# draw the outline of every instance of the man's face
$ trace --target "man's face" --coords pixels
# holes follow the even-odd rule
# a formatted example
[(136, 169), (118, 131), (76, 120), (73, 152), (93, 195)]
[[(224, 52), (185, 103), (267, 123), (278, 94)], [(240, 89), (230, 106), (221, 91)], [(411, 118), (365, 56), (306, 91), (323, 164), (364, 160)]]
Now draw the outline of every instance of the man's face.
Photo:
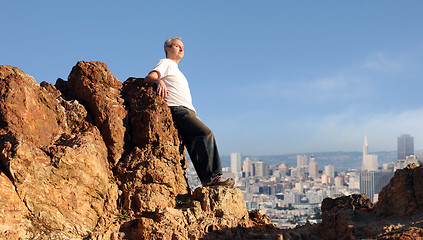
[(184, 47), (182, 41), (178, 40), (180, 39), (176, 39), (172, 41), (172, 45), (171, 47), (167, 47), (167, 57), (170, 59), (180, 60), (183, 58), (184, 54)]

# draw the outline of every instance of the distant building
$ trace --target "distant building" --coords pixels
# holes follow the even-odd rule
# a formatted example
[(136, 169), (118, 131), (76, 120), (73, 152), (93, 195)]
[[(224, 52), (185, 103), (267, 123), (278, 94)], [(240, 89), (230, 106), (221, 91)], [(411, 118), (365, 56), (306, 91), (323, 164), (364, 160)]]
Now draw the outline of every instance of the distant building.
[(372, 202), (376, 202), (377, 200), (378, 194), (382, 189), (383, 187), (387, 185), (394, 174), (394, 172), (390, 171), (372, 171), (368, 172), (361, 172), (360, 177), (360, 192), (365, 194), (369, 197)]
[(406, 166), (412, 163), (414, 163), (418, 164), (419, 162), (419, 158), (417, 156), (413, 155), (409, 155), (408, 157), (407, 155), (405, 159), (398, 159), (397, 163), (395, 165), (394, 170), (401, 169), (405, 168)]
[(242, 170), (242, 171), (245, 175), (245, 177), (253, 176), (254, 174), (254, 168), (253, 161), (248, 157), (246, 158), (245, 159), (243, 163)]
[(378, 170), (378, 159), (377, 155), (371, 155), (368, 153), (368, 149), (367, 136), (365, 136), (363, 148), (362, 166), (361, 170), (364, 171), (374, 171)]
[(314, 156), (312, 156), (310, 157), (309, 168), (309, 176), (314, 179), (319, 177), (319, 172), (318, 163), (316, 161)]
[(336, 188), (340, 188), (344, 186), (345, 180), (344, 182), (344, 177), (341, 175), (337, 175), (339, 176), (335, 177), (334, 182)]
[(309, 191), (305, 193), (306, 197), (307, 197), (310, 204), (320, 204), (327, 196), (325, 191), (317, 192)]
[(348, 184), (349, 188), (354, 189), (360, 189), (360, 173), (358, 172), (349, 172), (348, 175)]
[(395, 165), (392, 161), (392, 163), (384, 163), (382, 166), (382, 170), (385, 171), (394, 171), (395, 167)]
[(323, 184), (332, 185), (333, 183), (334, 178), (332, 178), (325, 173), (324, 172), (321, 176), (321, 183)]
[(255, 172), (255, 176), (262, 177), (267, 177), (268, 175), (268, 168), (267, 164), (263, 161), (258, 161), (254, 163)]
[(363, 155), (362, 171), (374, 171), (378, 170), (378, 156), (376, 155)]
[(283, 195), (278, 197), (282, 197), (284, 202), (290, 204), (295, 204), (300, 203), (301, 195), (297, 193), (295, 193), (291, 192), (293, 193), (286, 193)]
[(406, 159), (407, 156), (414, 155), (414, 138), (408, 134), (401, 134), (397, 139), (398, 160), (405, 159)]
[(327, 176), (333, 179), (335, 176), (335, 172), (334, 167), (331, 163), (330, 165), (326, 165), (324, 168), (324, 171)]
[(295, 183), (295, 190), (300, 193), (303, 193), (304, 191), (304, 187), (303, 182), (297, 182), (299, 183)]
[(279, 165), (278, 166), (278, 170), (283, 171), (286, 173), (289, 173), (289, 168), (288, 164), (283, 163)]
[(305, 155), (297, 155), (297, 168), (299, 169), (304, 168), (308, 165), (307, 162), (307, 156)]
[(231, 172), (235, 174), (240, 173), (242, 169), (241, 162), (241, 153), (231, 153), (230, 157), (231, 167)]

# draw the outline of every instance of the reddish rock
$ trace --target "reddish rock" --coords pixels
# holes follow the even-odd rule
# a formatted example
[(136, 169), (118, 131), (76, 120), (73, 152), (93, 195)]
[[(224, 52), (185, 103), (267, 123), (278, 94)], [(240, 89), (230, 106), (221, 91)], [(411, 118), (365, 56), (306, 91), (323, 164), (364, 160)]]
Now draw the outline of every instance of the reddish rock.
[[(12, 67), (1, 67), (0, 136), (0, 151), (1, 175), (0, 196), (10, 196), (0, 208), (3, 214), (0, 220), (6, 224), (0, 225), (0, 236), (28, 239), (144, 239), (195, 239), (212, 236), (214, 232), (224, 231), (225, 236), (240, 235), (240, 229), (252, 227), (254, 222), (250, 220), (239, 189), (214, 188), (199, 188), (193, 196), (185, 176), (186, 162), (184, 150), (172, 120), (170, 111), (163, 99), (156, 95), (153, 85), (144, 83), (142, 79), (128, 79), (123, 86), (110, 72), (105, 64), (97, 62), (78, 62), (72, 71), (67, 82), (59, 79), (55, 86), (44, 82), (39, 86), (31, 77)], [(12, 232), (10, 223), (15, 226)]]
[[(179, 154), (179, 160), (184, 157), (183, 149), (180, 148), (180, 140), (177, 131), (174, 126), (170, 110), (166, 105), (165, 100), (157, 95), (156, 93), (154, 84), (145, 83), (142, 79), (135, 79), (131, 78), (124, 82), (123, 93), (129, 113), (129, 118), (131, 146), (135, 146), (141, 148), (151, 145), (155, 155), (162, 156), (169, 159), (172, 159)], [(179, 162), (176, 158), (173, 162)], [(174, 146), (178, 147), (175, 150)]]
[(288, 231), (285, 235), (294, 234), (299, 239), (422, 239), (423, 225), (422, 197), (423, 191), (422, 185), (423, 173), (423, 165), (418, 165), (414, 164), (397, 171), (387, 186), (384, 187), (379, 194), (379, 200), (374, 206), (366, 195), (357, 195), (345, 196), (334, 199), (327, 198), (322, 203), (322, 222), (318, 224), (304, 226)]
[[(2, 218), (11, 223), (16, 222), (16, 237), (27, 239), (63, 238), (68, 239), (80, 239), (88, 237), (95, 232), (106, 233), (113, 224), (113, 215), (116, 210), (117, 192), (117, 186), (111, 180), (111, 173), (107, 159), (107, 150), (99, 131), (87, 121), (85, 108), (75, 100), (67, 101), (62, 98), (60, 93), (50, 84), (44, 82), (41, 86), (30, 76), (23, 73), (19, 69), (0, 65), (0, 90), (1, 94), (0, 109), (0, 159), (3, 182), (8, 182), (4, 179), (6, 175), (12, 184), (4, 184), (0, 192), (0, 196), (10, 196), (10, 202), (3, 206)], [(9, 211), (11, 204), (20, 200), (22, 204), (15, 204), (21, 213)], [(6, 225), (0, 225), (0, 233), (8, 234), (11, 228)], [(23, 215), (26, 221), (20, 219)]]
[[(126, 223), (123, 227), (127, 237), (130, 239), (150, 239), (154, 240), (165, 239), (179, 239), (183, 240), (196, 239), (231, 239), (229, 238), (222, 238), (222, 236), (238, 236), (242, 233), (242, 229), (247, 229), (253, 226), (253, 222), (249, 219), (247, 211), (242, 199), (242, 195), (240, 189), (232, 188), (220, 187), (222, 188), (196, 188), (193, 198), (184, 199), (186, 202), (180, 206), (175, 208), (169, 207), (158, 209), (154, 212)], [(244, 236), (251, 236), (255, 234), (253, 230)]]
[(20, 136), (26, 140), (37, 146), (48, 146), (62, 132), (56, 118), (56, 110), (60, 104), (30, 76), (24, 73), (19, 69), (15, 67), (5, 66), (0, 66), (0, 124), (1, 130), (0, 134), (6, 134), (8, 130)]
[(379, 194), (379, 200), (375, 207), (375, 212), (382, 216), (409, 216), (418, 215), (423, 212), (423, 169), (421, 165), (411, 164), (405, 168), (396, 171), (395, 176), (391, 179), (389, 184), (383, 188)]
[(264, 210), (258, 209), (250, 212), (249, 215), (250, 219), (256, 224), (259, 225), (265, 225), (272, 224), (271, 221), (267, 215), (266, 215)]
[(376, 238), (381, 240), (384, 239), (411, 240), (419, 240), (423, 239), (423, 230), (422, 226), (414, 227), (394, 226), (389, 226), (387, 232), (380, 235)]
[(232, 221), (232, 223), (227, 227), (232, 227), (236, 226), (244, 220), (248, 220), (249, 217), (246, 206), (242, 198), (235, 196), (242, 196), (241, 190), (237, 188), (207, 188), (200, 187), (194, 190), (193, 198), (201, 202), (201, 206), (203, 211), (208, 212), (215, 212), (217, 216), (224, 218), (229, 218), (228, 223)]
[(30, 213), (16, 191), (16, 188), (10, 180), (4, 173), (0, 172), (0, 214), (0, 239), (19, 239), (19, 237), (25, 238), (29, 238), (31, 235), (28, 229), (31, 227), (31, 223), (29, 219)]
[(122, 83), (116, 77), (112, 75), (110, 71), (104, 63), (100, 62), (91, 62), (79, 61), (73, 68), (68, 78), (67, 84), (61, 81), (59, 85), (68, 96), (77, 100), (84, 104), (92, 117), (95, 124), (99, 129), (107, 146), (109, 155), (108, 158), (112, 164), (116, 164), (119, 160), (124, 151), (126, 126), (124, 122), (127, 115), (125, 108), (124, 101), (121, 96)]
[(173, 124), (171, 113), (164, 100), (156, 94), (151, 85), (143, 82), (142, 79), (128, 79), (124, 84), (124, 94), (125, 100), (128, 106), (128, 120), (130, 127), (131, 150), (119, 163), (115, 172), (121, 183), (123, 193), (120, 207), (124, 210), (135, 214), (139, 214), (143, 212), (154, 212), (157, 208), (176, 207), (176, 196), (188, 194), (190, 190), (185, 176), (186, 166), (186, 159), (176, 130)]
[[(314, 228), (314, 232), (324, 239), (348, 239), (354, 236), (356, 238), (362, 238), (367, 237), (362, 228), (365, 223), (369, 218), (373, 205), (368, 197), (365, 194), (361, 195), (355, 194), (350, 196), (345, 196), (334, 199), (328, 198), (324, 199), (321, 206), (322, 212), (322, 222)], [(359, 225), (355, 224), (357, 222), (361, 223)]]

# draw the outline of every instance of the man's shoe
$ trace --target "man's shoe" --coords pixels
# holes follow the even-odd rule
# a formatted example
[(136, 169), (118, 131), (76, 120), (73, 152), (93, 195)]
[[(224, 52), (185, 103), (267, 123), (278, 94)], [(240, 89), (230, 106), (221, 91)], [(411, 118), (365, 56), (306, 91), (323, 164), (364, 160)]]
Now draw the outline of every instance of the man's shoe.
[(214, 177), (213, 177), (211, 181), (206, 183), (201, 184), (205, 187), (218, 186), (233, 187), (235, 182), (233, 178), (229, 178), (225, 179), (219, 175)]

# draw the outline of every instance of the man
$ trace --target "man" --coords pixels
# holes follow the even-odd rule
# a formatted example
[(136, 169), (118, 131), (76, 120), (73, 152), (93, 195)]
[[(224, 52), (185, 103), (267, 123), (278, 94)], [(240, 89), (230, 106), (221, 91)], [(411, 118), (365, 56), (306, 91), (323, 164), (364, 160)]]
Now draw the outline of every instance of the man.
[(164, 48), (167, 58), (159, 60), (151, 72), (145, 78), (145, 82), (155, 83), (157, 86), (157, 93), (165, 99), (171, 110), (174, 123), (180, 134), (203, 186), (226, 186), (233, 187), (235, 181), (231, 178), (225, 179), (221, 178), (222, 172), (220, 159), (214, 135), (211, 130), (197, 117), (195, 109), (193, 105), (190, 91), (187, 79), (179, 69), (178, 64), (184, 55), (184, 46), (179, 36), (165, 41)]

